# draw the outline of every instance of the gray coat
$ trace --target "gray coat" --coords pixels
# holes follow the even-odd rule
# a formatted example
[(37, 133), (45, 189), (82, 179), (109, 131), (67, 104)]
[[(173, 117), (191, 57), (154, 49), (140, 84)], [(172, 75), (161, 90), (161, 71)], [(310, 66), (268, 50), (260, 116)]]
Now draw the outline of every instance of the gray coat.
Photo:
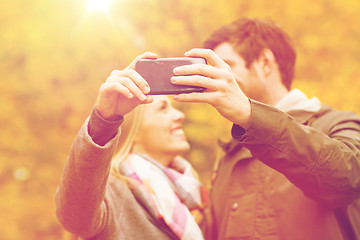
[[(88, 119), (80, 130), (74, 142), (64, 169), (56, 195), (56, 210), (57, 216), (64, 228), (75, 235), (82, 237), (82, 239), (110, 240), (131, 239), (137, 240), (152, 239), (168, 240), (177, 238), (169, 229), (165, 224), (162, 225), (154, 221), (148, 213), (137, 201), (125, 183), (121, 180), (110, 175), (109, 177), (110, 163), (120, 134), (118, 130), (115, 136), (103, 146), (96, 144), (88, 132)], [(117, 130), (119, 123), (115, 128)]]

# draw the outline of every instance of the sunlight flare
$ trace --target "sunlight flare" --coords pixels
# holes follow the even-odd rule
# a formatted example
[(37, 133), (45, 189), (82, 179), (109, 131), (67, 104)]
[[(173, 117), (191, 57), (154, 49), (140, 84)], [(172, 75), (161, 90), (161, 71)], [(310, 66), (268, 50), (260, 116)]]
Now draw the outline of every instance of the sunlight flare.
[(88, 0), (88, 11), (90, 12), (95, 11), (99, 11), (97, 10), (103, 11), (107, 13), (108, 12), (111, 0)]

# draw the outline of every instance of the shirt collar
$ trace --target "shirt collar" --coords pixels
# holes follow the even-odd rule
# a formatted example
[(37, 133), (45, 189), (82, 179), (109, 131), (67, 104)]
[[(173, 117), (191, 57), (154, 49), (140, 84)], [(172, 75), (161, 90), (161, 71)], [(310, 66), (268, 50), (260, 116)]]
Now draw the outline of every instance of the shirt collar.
[(309, 99), (303, 92), (298, 89), (293, 89), (283, 98), (275, 105), (275, 107), (285, 112), (296, 111), (298, 110), (303, 111), (310, 112), (314, 113), (319, 111), (321, 107), (321, 102), (315, 97)]

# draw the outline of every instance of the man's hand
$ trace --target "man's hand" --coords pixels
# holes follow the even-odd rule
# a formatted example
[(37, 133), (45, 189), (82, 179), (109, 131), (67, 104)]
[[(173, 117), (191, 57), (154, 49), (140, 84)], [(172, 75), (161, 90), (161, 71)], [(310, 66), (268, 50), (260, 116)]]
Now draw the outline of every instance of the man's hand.
[(138, 59), (147, 58), (157, 58), (156, 54), (147, 52), (139, 56), (124, 70), (114, 70), (100, 88), (100, 89), (96, 105), (96, 109), (103, 118), (107, 120), (114, 120), (120, 116), (123, 116), (128, 113), (140, 104), (144, 104), (152, 102), (153, 100), (152, 96), (145, 96), (151, 90), (148, 84), (134, 69), (135, 65)]
[(191, 85), (203, 87), (207, 89), (205, 92), (201, 93), (182, 94), (174, 96), (174, 99), (181, 102), (204, 102), (209, 104), (216, 108), (219, 113), (230, 121), (241, 126), (246, 129), (249, 127), (251, 115), (251, 106), (248, 98), (241, 90), (236, 81), (228, 64), (227, 64), (211, 50), (207, 49), (192, 49), (184, 55), (194, 57), (204, 57), (207, 61), (208, 65), (195, 64), (178, 67), (174, 69), (174, 73), (176, 76), (172, 78), (172, 83), (177, 84)]

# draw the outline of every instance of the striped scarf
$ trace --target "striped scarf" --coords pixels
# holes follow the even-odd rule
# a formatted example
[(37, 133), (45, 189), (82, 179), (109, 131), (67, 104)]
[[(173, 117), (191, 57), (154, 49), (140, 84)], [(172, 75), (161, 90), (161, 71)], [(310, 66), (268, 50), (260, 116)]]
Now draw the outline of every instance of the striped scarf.
[(194, 218), (191, 214), (190, 210), (202, 208), (201, 193), (201, 183), (194, 177), (190, 163), (181, 158), (175, 158), (170, 167), (166, 167), (156, 161), (145, 155), (131, 154), (122, 165), (120, 170), (123, 175), (127, 177), (127, 181), (129, 186), (137, 200), (144, 206), (153, 217), (159, 221), (164, 221), (176, 236), (183, 240), (200, 240), (204, 238), (200, 229)]

